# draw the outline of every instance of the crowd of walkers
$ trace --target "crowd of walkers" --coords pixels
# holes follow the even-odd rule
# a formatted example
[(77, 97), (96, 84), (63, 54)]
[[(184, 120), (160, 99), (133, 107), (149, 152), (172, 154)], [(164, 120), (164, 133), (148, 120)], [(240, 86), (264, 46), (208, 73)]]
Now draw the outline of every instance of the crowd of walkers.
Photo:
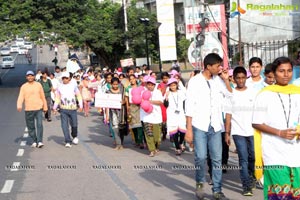
[[(108, 125), (110, 135), (113, 139), (114, 149), (119, 151), (124, 148), (124, 137), (131, 133), (136, 147), (142, 149), (148, 149), (150, 158), (159, 155), (162, 141), (169, 139), (174, 147), (175, 155), (180, 156), (188, 148), (195, 154), (196, 184), (195, 194), (198, 199), (205, 199), (204, 188), (206, 177), (207, 165), (211, 181), (213, 198), (223, 200), (228, 199), (222, 191), (222, 173), (226, 172), (228, 158), (229, 146), (233, 139), (239, 159), (240, 178), (242, 185), (242, 196), (253, 196), (253, 188), (264, 188), (264, 199), (300, 199), (300, 160), (298, 156), (300, 149), (300, 87), (289, 83), (292, 79), (293, 73), (293, 65), (289, 58), (279, 57), (264, 67), (261, 59), (257, 57), (250, 58), (248, 72), (242, 65), (229, 70), (222, 68), (222, 59), (218, 54), (210, 53), (204, 59), (204, 69), (200, 71), (194, 70), (186, 84), (177, 67), (160, 74), (160, 81), (157, 80), (156, 73), (152, 72), (146, 65), (142, 67), (128, 68), (124, 73), (120, 67), (113, 72), (109, 69), (104, 67), (102, 71), (95, 71), (90, 68), (85, 71), (80, 70), (75, 73), (70, 73), (56, 66), (55, 72), (50, 73), (46, 70), (35, 73), (28, 71), (26, 75), (27, 82), (21, 87), (16, 108), (20, 111), (25, 100), (25, 118), (29, 133), (33, 140), (32, 147), (43, 147), (43, 115), (48, 122), (52, 122), (51, 113), (59, 112), (61, 117), (61, 126), (65, 139), (65, 147), (69, 148), (74, 144), (79, 144), (77, 111), (83, 111), (85, 117), (89, 118), (91, 106), (95, 106), (104, 123)], [(113, 107), (98, 106), (99, 97), (106, 95), (120, 97), (119, 108)]]

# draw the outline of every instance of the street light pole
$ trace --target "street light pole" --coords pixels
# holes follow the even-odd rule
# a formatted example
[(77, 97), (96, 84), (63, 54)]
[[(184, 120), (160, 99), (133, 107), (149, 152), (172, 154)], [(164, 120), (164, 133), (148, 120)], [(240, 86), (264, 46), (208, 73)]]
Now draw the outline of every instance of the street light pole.
[[(241, 21), (240, 17), (241, 17), (239, 13), (238, 16), (238, 43), (239, 57), (240, 57), (239, 60), (239, 65), (242, 66), (243, 66), (243, 59), (242, 48), (241, 33)], [(240, 2), (241, 1), (237, 0), (237, 5), (239, 9), (240, 6)]]
[[(145, 29), (145, 33), (146, 47), (146, 51), (147, 65), (148, 70), (149, 68), (149, 56), (148, 41), (148, 32), (146, 28)], [(147, 28), (147, 25), (146, 26)]]
[(145, 35), (146, 47), (146, 51), (147, 65), (148, 70), (149, 68), (149, 55), (148, 40), (148, 32), (147, 27), (149, 24), (149, 19), (147, 18), (139, 18), (140, 22), (142, 22), (145, 26)]
[(161, 74), (162, 72), (162, 63), (161, 59), (160, 46), (159, 32), (159, 28), (162, 23), (158, 22), (157, 21), (157, 26), (158, 40), (158, 51), (159, 57), (158, 55), (159, 63), (159, 70)]

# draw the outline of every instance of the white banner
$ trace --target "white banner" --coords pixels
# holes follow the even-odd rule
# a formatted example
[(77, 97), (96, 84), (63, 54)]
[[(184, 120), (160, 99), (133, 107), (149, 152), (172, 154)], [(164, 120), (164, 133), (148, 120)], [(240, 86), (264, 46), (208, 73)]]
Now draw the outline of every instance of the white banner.
[(159, 35), (160, 53), (161, 61), (166, 61), (177, 60), (176, 42), (175, 29), (174, 8), (173, 0), (158, 0), (160, 1), (156, 1), (157, 13), (157, 21), (162, 24), (159, 27)]
[(120, 94), (110, 94), (98, 92), (96, 93), (95, 94), (95, 107), (108, 108), (110, 108), (121, 109), (121, 105), (122, 95)]
[(130, 59), (125, 59), (121, 60), (120, 59), (121, 67), (133, 66), (134, 65), (133, 60), (132, 58), (128, 58)]
[(66, 67), (67, 72), (69, 72), (73, 73), (77, 72), (80, 68), (78, 64), (75, 60), (73, 61), (69, 59), (67, 62)]

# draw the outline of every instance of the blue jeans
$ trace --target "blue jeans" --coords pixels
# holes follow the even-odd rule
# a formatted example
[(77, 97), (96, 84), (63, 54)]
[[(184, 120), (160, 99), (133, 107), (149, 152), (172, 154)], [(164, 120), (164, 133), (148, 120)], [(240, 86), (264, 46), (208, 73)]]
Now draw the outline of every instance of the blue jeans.
[(73, 138), (77, 137), (78, 131), (77, 111), (78, 110), (72, 110), (62, 109), (60, 110), (61, 118), (61, 125), (65, 139), (66, 144), (67, 143), (71, 143), (72, 141), (70, 136), (69, 123), (71, 127), (71, 134)]
[(25, 111), (25, 118), (26, 124), (28, 131), (28, 133), (33, 140), (33, 141), (37, 143), (39, 142), (43, 142), (43, 122), (42, 124), (43, 116), (43, 111), (41, 110), (38, 110), (34, 111)]
[(213, 185), (212, 192), (222, 192), (222, 138), (221, 131), (217, 132), (214, 131), (213, 127), (209, 126), (208, 132), (203, 131), (194, 127), (193, 128), (195, 159), (196, 174), (195, 178), (197, 183), (202, 183), (206, 182), (205, 176), (206, 174), (206, 170), (207, 150), (208, 150), (211, 158), (212, 164), (212, 177)]
[(251, 187), (251, 185), (254, 180), (254, 170), (255, 164), (254, 143), (254, 138), (253, 136), (245, 137), (246, 136), (233, 135), (233, 139), (235, 143), (239, 159), (240, 175), (241, 180), (243, 188)]

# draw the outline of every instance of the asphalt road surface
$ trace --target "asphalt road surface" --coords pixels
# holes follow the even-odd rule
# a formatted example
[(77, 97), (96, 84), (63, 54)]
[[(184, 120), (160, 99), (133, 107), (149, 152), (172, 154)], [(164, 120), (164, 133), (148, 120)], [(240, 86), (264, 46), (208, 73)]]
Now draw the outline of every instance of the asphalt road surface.
[[(18, 113), (15, 108), (20, 85), (25, 81), (25, 72), (30, 69), (34, 70), (43, 66), (51, 67), (51, 61), (53, 57), (53, 52), (48, 51), (46, 46), (42, 56), (33, 48), (34, 61), (31, 65), (22, 60), (19, 56), (15, 69), (1, 70), (2, 82), (0, 89), (0, 133), (1, 137), (0, 144), (0, 200), (100, 200), (149, 200), (153, 199), (162, 200), (168, 199), (173, 200), (189, 200), (196, 199), (194, 194), (195, 186), (193, 166), (194, 162), (194, 156), (192, 152), (186, 152), (180, 156), (176, 156), (170, 141), (162, 142), (159, 155), (152, 158), (148, 157), (148, 151), (135, 148), (130, 135), (125, 137), (125, 149), (119, 151), (113, 150), (113, 142), (108, 132), (108, 127), (102, 123), (102, 118), (93, 107), (90, 117), (84, 117), (82, 112), (78, 114), (79, 126), (79, 144), (69, 149), (65, 148), (63, 135), (60, 125), (59, 115), (53, 116), (53, 122), (44, 121), (44, 149), (30, 148), (31, 141), (26, 131), (24, 112)], [(228, 198), (238, 200), (246, 198), (241, 195), (241, 186), (239, 176), (239, 172), (236, 168), (237, 164), (237, 155), (231, 152), (229, 163), (233, 168), (223, 175), (223, 191)], [(247, 197), (247, 199), (263, 199), (262, 190), (254, 190), (254, 197)], [(206, 183), (205, 188), (208, 198), (212, 198), (211, 193), (211, 187)], [(182, 166), (186, 168), (181, 170)]]

